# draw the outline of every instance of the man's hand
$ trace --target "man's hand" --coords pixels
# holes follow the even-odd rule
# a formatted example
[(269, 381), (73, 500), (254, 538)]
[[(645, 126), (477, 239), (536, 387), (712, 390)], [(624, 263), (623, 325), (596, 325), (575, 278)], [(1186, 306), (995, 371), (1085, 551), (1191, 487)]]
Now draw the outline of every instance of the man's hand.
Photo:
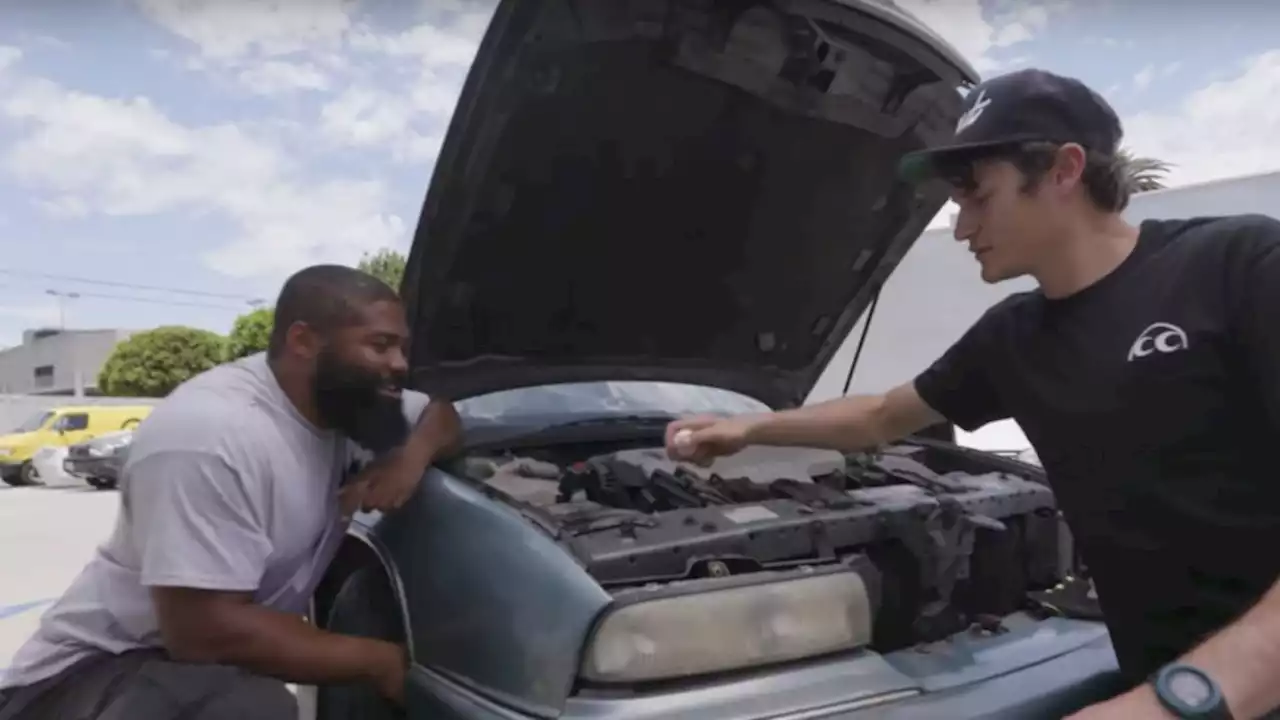
[(399, 508), (414, 494), (429, 464), (417, 463), (407, 458), (404, 448), (398, 448), (370, 462), (340, 491), (340, 502), (345, 517), (349, 517), (357, 509), (367, 511), (379, 510), (385, 512)]
[(369, 463), (343, 490), (342, 500), (345, 514), (349, 505), (357, 506), (367, 511), (376, 510), (387, 511), (399, 508), (412, 496), (428, 467), (437, 460), (454, 452), (460, 444), (462, 433), (461, 419), (451, 402), (432, 400), (424, 410), (404, 445), (391, 451)]
[(453, 403), (446, 400), (431, 400), (420, 416), (407, 443), (408, 448), (426, 452), (432, 456), (432, 460), (447, 456), (458, 450), (462, 439), (462, 421)]
[(674, 460), (691, 462), (704, 466), (710, 465), (715, 458), (734, 454), (742, 450), (748, 443), (747, 434), (754, 420), (751, 416), (726, 417), (712, 416), (696, 416), (675, 421), (669, 424), (666, 431), (665, 441), (668, 454)]
[(1166, 710), (1157, 698), (1154, 690), (1149, 684), (1143, 684), (1124, 694), (1104, 702), (1093, 705), (1069, 716), (1064, 720), (1174, 720), (1175, 716)]
[(364, 500), (369, 488), (368, 478), (360, 475), (343, 485), (339, 491), (339, 501), (340, 511), (343, 522), (349, 521), (355, 513), (361, 510), (364, 505)]
[(371, 680), (380, 695), (399, 706), (403, 706), (408, 663), (407, 653), (402, 646), (390, 645), (388, 651), (371, 673)]

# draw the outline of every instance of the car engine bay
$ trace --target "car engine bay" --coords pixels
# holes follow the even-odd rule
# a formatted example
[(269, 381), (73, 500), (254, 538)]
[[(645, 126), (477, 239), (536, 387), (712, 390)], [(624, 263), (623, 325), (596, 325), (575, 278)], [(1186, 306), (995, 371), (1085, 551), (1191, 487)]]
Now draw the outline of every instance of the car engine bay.
[(856, 569), (872, 592), (874, 650), (885, 652), (941, 639), (971, 627), (998, 632), (998, 618), (1033, 606), (1028, 594), (1055, 586), (1072, 569), (1052, 491), (1033, 477), (985, 467), (984, 460), (940, 444), (906, 442), (872, 452), (849, 455), (814, 449), (753, 447), (704, 467), (670, 460), (662, 447), (608, 449), (559, 446), (471, 456), (462, 461), (462, 474), (544, 524), (601, 585), (612, 592), (710, 578), (842, 564)]

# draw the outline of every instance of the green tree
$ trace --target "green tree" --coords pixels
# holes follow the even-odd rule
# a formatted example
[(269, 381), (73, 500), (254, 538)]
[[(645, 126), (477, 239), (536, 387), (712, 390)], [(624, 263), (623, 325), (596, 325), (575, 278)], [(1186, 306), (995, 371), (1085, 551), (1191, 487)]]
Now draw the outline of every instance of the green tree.
[(259, 308), (237, 317), (225, 345), (225, 360), (229, 362), (267, 349), (273, 325), (273, 308)]
[(224, 356), (225, 339), (216, 333), (183, 326), (165, 326), (135, 334), (117, 345), (103, 366), (98, 379), (99, 389), (107, 395), (141, 397), (164, 397), (179, 385), (194, 376), (219, 364)]
[(365, 253), (357, 265), (358, 269), (380, 279), (399, 293), (406, 265), (406, 258), (403, 254), (393, 250), (384, 248), (374, 253)]
[(1165, 187), (1164, 178), (1172, 167), (1170, 163), (1155, 158), (1136, 156), (1126, 149), (1121, 149), (1117, 154), (1124, 166), (1132, 193), (1139, 193), (1162, 189)]

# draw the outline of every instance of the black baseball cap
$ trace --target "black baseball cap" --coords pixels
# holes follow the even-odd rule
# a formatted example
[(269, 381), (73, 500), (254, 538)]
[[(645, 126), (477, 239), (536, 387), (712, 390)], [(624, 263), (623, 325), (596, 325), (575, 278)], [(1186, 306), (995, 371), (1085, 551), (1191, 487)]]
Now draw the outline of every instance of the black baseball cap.
[(940, 161), (950, 157), (965, 156), (1028, 142), (1076, 143), (1087, 149), (1113, 155), (1118, 150), (1123, 134), (1121, 123), (1113, 108), (1097, 93), (1078, 80), (1037, 69), (1024, 69), (992, 78), (974, 87), (965, 99), (965, 108), (952, 139), (946, 144), (907, 154), (899, 164), (899, 174), (905, 181), (918, 182), (937, 177)]

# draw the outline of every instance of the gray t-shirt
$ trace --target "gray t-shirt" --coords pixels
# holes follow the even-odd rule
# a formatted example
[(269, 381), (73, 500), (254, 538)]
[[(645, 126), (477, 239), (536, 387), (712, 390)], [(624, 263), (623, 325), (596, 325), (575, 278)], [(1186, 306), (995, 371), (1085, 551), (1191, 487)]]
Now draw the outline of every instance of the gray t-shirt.
[[(305, 613), (309, 599), (346, 533), (336, 495), (359, 451), (341, 434), (319, 429), (304, 418), (282, 392), (262, 353), (207, 371), (179, 387), (156, 408), (136, 432), (121, 481), (121, 506), (115, 529), (57, 603), (44, 614), (37, 632), (19, 649), (0, 687), (21, 686), (52, 676), (89, 654), (160, 646), (161, 638), (148, 588), (159, 585), (254, 593), (257, 603), (283, 612)], [(418, 396), (405, 403), (415, 405), (426, 396)]]

